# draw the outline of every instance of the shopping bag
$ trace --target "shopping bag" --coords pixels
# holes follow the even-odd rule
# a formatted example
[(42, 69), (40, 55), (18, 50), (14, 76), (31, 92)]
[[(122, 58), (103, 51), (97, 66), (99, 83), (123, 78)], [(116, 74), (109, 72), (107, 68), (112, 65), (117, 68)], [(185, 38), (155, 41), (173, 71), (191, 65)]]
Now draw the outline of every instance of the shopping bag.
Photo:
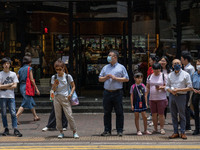
[(30, 67), (28, 67), (27, 76), (26, 83), (26, 87), (25, 92), (26, 90), (26, 95), (30, 96), (34, 96), (35, 94), (35, 88), (32, 84), (30, 80), (30, 72), (29, 74)]

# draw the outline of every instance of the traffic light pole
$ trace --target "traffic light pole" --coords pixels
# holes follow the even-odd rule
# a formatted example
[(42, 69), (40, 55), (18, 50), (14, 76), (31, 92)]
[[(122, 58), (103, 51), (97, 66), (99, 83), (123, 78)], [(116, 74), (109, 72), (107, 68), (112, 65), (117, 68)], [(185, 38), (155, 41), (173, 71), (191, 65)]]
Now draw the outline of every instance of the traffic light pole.
[(177, 49), (176, 58), (179, 59), (180, 59), (181, 55), (181, 47), (182, 33), (181, 18), (181, 0), (177, 0), (176, 16), (177, 26), (176, 24), (177, 34)]

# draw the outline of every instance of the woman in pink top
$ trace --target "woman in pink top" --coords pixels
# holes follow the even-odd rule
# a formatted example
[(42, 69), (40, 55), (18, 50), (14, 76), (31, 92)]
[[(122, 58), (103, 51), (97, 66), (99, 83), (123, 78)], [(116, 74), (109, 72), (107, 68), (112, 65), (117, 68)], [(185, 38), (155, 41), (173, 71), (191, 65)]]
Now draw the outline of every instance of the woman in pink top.
[(154, 126), (154, 132), (158, 132), (157, 126), (158, 122), (158, 118), (159, 118), (160, 126), (160, 132), (161, 134), (165, 134), (164, 125), (164, 120), (165, 122), (164, 115), (164, 111), (166, 107), (166, 102), (167, 97), (166, 96), (165, 85), (167, 78), (162, 72), (161, 74), (161, 65), (158, 63), (154, 63), (152, 67), (153, 69), (153, 74), (150, 75), (147, 79), (147, 91), (145, 94), (146, 98), (148, 96), (149, 92), (151, 93), (150, 95), (149, 102), (152, 115), (152, 118)]

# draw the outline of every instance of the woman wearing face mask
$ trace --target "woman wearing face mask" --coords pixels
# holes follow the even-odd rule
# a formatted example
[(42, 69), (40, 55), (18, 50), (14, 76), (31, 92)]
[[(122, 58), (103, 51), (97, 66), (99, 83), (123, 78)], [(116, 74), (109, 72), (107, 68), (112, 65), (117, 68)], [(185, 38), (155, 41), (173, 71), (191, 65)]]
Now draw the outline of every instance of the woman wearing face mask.
[(160, 132), (161, 134), (165, 134), (164, 125), (164, 111), (166, 106), (166, 99), (167, 99), (166, 95), (165, 86), (167, 78), (167, 76), (162, 73), (161, 70), (161, 65), (158, 63), (154, 63), (152, 67), (153, 69), (153, 74), (149, 77), (147, 79), (147, 92), (145, 93), (146, 99), (150, 91), (151, 94), (150, 95), (149, 102), (152, 115), (152, 117), (154, 128), (154, 133), (158, 132), (157, 126), (158, 124), (158, 119), (159, 117), (160, 127)]
[(193, 103), (195, 114), (195, 129), (193, 133), (193, 135), (195, 135), (199, 134), (199, 109), (200, 93), (200, 59), (198, 59), (196, 63), (196, 68), (197, 70), (192, 76), (193, 92), (194, 92), (193, 95), (192, 103)]

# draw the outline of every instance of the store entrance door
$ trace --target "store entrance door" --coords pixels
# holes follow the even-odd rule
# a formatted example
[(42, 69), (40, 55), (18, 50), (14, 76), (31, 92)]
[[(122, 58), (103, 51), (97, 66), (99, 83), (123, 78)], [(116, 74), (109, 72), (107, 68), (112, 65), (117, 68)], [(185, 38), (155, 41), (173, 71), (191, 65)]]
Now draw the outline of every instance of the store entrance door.
[(94, 97), (102, 96), (103, 88), (103, 84), (105, 84), (98, 81), (98, 80), (100, 72), (105, 65), (108, 64), (107, 60), (107, 56), (109, 52), (109, 50), (114, 49), (119, 51), (119, 59), (118, 61), (126, 66), (127, 62), (127, 53), (126, 26), (126, 22), (124, 21), (125, 22), (120, 22), (122, 25), (122, 31), (119, 35), (119, 33), (115, 34), (102, 34), (104, 33), (96, 34), (81, 34), (81, 30), (83, 25), (79, 23), (75, 23), (75, 38), (74, 42), (75, 46), (74, 45), (75, 67), (75, 77), (77, 90), (81, 96), (89, 96), (91, 97), (96, 96)]

